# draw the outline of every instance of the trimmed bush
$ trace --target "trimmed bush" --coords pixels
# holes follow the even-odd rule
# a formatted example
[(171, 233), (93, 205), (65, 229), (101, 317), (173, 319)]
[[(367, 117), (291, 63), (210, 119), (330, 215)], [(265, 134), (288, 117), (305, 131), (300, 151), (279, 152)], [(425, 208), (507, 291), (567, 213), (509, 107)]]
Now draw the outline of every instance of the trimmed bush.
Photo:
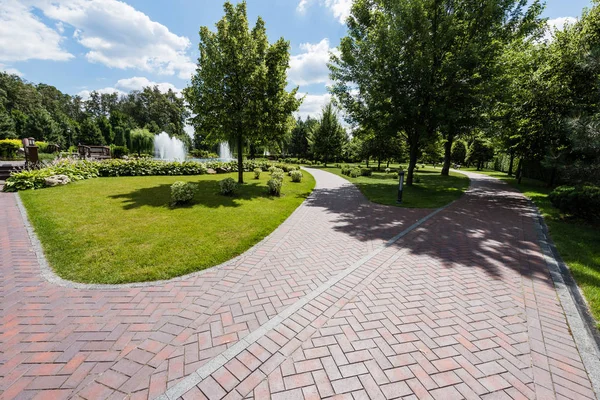
[(260, 174), (261, 176), (262, 169), (258, 168), (255, 168), (253, 172), (254, 172), (254, 175), (255, 179), (260, 179)]
[(347, 165), (343, 165), (341, 168), (341, 171), (342, 175), (349, 176), (351, 171), (351, 167)]
[(284, 182), (280, 179), (272, 178), (267, 182), (268, 189), (270, 194), (276, 196), (280, 196), (281, 190), (283, 183)]
[(392, 171), (391, 170), (388, 166), (388, 168), (384, 168), (386, 169), (384, 170), (386, 174), (388, 174)]
[(129, 154), (129, 149), (125, 146), (118, 146), (115, 145), (111, 146), (111, 154), (112, 158), (119, 159), (120, 159)]
[(361, 176), (361, 169), (359, 168), (352, 168), (350, 171), (349, 175), (353, 178), (357, 178), (357, 177)]
[(190, 203), (192, 201), (198, 188), (198, 186), (194, 183), (178, 181), (171, 185), (171, 199), (173, 205)]
[(369, 168), (362, 168), (360, 171), (361, 176), (372, 176), (372, 170)]
[(298, 170), (293, 170), (295, 171), (291, 171), (291, 178), (292, 182), (296, 182), (298, 183), (302, 181), (303, 176), (302, 172)]
[(277, 179), (283, 181), (284, 177), (285, 176), (283, 171), (279, 170), (275, 170), (271, 175), (271, 176), (273, 179)]
[(236, 190), (237, 190), (237, 183), (232, 177), (221, 180), (219, 183), (220, 189), (220, 193), (223, 195), (229, 196), (233, 196), (234, 195)]
[(583, 218), (600, 219), (600, 187), (591, 185), (582, 185), (580, 186), (562, 186), (558, 187), (549, 194), (549, 198), (553, 205), (563, 213)]
[(0, 158), (15, 158), (19, 149), (22, 147), (21, 141), (17, 139), (4, 139), (0, 141)]

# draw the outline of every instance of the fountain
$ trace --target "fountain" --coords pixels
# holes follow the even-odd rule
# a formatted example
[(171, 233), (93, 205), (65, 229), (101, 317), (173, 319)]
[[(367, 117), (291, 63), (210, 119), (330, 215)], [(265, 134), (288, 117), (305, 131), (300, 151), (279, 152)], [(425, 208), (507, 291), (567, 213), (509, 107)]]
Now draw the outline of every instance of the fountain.
[(219, 148), (219, 160), (222, 161), (229, 161), (234, 160), (228, 142), (221, 142)]
[(154, 140), (155, 158), (162, 160), (175, 161), (185, 161), (186, 157), (186, 151), (184, 143), (176, 137), (170, 137), (165, 131), (155, 136)]

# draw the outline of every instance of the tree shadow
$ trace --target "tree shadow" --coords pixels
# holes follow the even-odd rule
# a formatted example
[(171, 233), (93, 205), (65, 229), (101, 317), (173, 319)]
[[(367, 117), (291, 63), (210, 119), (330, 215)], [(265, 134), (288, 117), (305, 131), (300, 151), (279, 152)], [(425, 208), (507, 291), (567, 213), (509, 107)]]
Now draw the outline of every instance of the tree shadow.
[[(507, 267), (523, 276), (533, 277), (551, 283), (543, 257), (540, 251), (534, 223), (536, 216), (527, 199), (519, 192), (502, 182), (483, 179), (474, 179), (470, 188), (458, 201), (430, 219), (392, 246), (409, 250), (410, 255), (418, 255), (437, 260), (444, 268), (463, 266), (482, 269), (494, 279), (507, 279)], [(351, 186), (330, 190), (324, 189), (316, 190), (309, 202), (309, 206), (326, 208), (328, 212), (335, 214), (334, 229), (364, 241), (376, 238), (389, 240), (419, 219), (431, 213), (433, 209), (408, 209), (370, 203), (364, 199), (357, 200), (356, 193), (351, 194), (355, 187)], [(348, 201), (352, 196), (355, 201)]]
[(241, 200), (250, 200), (256, 198), (262, 198), (275, 199), (267, 193), (267, 188), (258, 184), (258, 182), (249, 182), (238, 187), (238, 190), (234, 196), (225, 196), (220, 194), (219, 190), (219, 182), (210, 180), (200, 180), (202, 181), (192, 182), (198, 186), (197, 192), (193, 200), (189, 204), (179, 205), (175, 207), (171, 207), (171, 184), (163, 184), (156, 186), (137, 189), (131, 192), (108, 196), (110, 199), (121, 199), (123, 204), (123, 209), (128, 210), (135, 209), (146, 206), (164, 208), (191, 208), (199, 205), (210, 208), (227, 207), (237, 207), (241, 206)]

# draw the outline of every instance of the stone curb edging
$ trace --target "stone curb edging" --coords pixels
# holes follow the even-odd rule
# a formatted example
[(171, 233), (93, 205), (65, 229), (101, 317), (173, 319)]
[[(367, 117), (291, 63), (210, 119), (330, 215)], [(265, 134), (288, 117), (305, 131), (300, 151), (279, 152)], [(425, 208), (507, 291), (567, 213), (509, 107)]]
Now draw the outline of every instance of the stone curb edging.
[(539, 210), (532, 201), (528, 199), (531, 207), (535, 214), (535, 226), (540, 246), (544, 259), (553, 281), (557, 295), (567, 319), (568, 324), (589, 378), (598, 400), (600, 400), (600, 332), (596, 329), (595, 322), (589, 311), (588, 306), (568, 268), (560, 256), (556, 247), (550, 237), (548, 228)]
[(48, 282), (58, 286), (75, 289), (92, 290), (104, 290), (130, 288), (138, 288), (159, 286), (201, 276), (211, 271), (236, 264), (242, 257), (246, 257), (252, 254), (267, 241), (268, 241), (278, 228), (304, 208), (308, 200), (314, 196), (314, 187), (309, 196), (278, 226), (273, 231), (247, 250), (237, 256), (222, 263), (205, 269), (169, 279), (163, 280), (117, 284), (89, 284), (71, 281), (58, 276), (48, 264), (43, 247), (32, 225), (25, 207), (20, 197), (19, 192), (14, 193), (17, 205), (38, 261), (40, 268), (40, 275)]
[(394, 244), (409, 233), (454, 203), (454, 201), (445, 206), (437, 209), (419, 220), (392, 238), (382, 245), (330, 279), (316, 289), (306, 295), (259, 327), (241, 340), (186, 377), (178, 383), (169, 389), (162, 395), (156, 398), (156, 400), (174, 400), (179, 398), (210, 376), (220, 368), (265, 335), (281, 326), (286, 319), (317, 297), (329, 289), (383, 251)]

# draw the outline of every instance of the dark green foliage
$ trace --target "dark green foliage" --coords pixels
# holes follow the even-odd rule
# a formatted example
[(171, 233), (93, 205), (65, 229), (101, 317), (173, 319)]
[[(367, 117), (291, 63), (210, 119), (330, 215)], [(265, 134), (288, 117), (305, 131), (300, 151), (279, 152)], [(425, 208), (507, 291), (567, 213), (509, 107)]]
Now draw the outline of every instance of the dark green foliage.
[(111, 148), (111, 154), (112, 158), (120, 159), (129, 154), (129, 150), (128, 148), (124, 146), (120, 146), (112, 145)]
[(370, 168), (361, 168), (360, 171), (360, 175), (363, 176), (372, 176), (372, 169)]
[(227, 178), (225, 179), (220, 181), (219, 184), (220, 192), (222, 195), (229, 196), (233, 196), (235, 193), (237, 189), (237, 182), (232, 178)]
[(451, 161), (458, 164), (463, 165), (465, 162), (466, 157), (467, 153), (467, 149), (465, 144), (462, 140), (458, 140), (453, 143), (451, 153)]
[(323, 161), (326, 167), (329, 160), (336, 160), (341, 157), (344, 144), (348, 141), (346, 133), (338, 119), (336, 111), (331, 102), (323, 108), (321, 117), (313, 127), (310, 138), (312, 145), (312, 153)]
[(21, 146), (21, 141), (16, 139), (0, 139), (0, 158), (9, 159), (16, 157), (17, 152)]
[(600, 220), (600, 186), (582, 185), (580, 186), (562, 186), (558, 187), (549, 194), (549, 198), (553, 205), (563, 213), (583, 218), (588, 218)]
[(287, 70), (289, 63), (289, 43), (282, 38), (271, 45), (268, 40), (264, 21), (259, 17), (254, 28), (250, 29), (247, 18), (246, 1), (234, 5), (227, 1), (224, 5), (225, 16), (216, 24), (216, 33), (207, 27), (200, 27), (200, 37), (198, 67), (189, 87), (184, 92), (186, 99), (195, 115), (193, 122), (195, 128), (201, 135), (214, 142), (225, 141), (236, 145), (238, 164), (238, 182), (243, 183), (242, 167), (244, 148), (247, 144), (260, 145), (280, 142), (290, 131), (293, 125), (292, 113), (298, 109), (301, 100), (296, 99), (297, 88), (287, 93)]
[(10, 115), (6, 112), (0, 109), (0, 140), (5, 139), (17, 139), (15, 124), (13, 120)]
[(80, 127), (80, 131), (79, 135), (77, 139), (79, 144), (90, 145), (101, 145), (105, 144), (104, 138), (98, 126), (93, 119), (87, 117), (82, 123)]
[(198, 185), (190, 182), (177, 181), (171, 185), (171, 204), (174, 205), (186, 204), (190, 203), (193, 199), (198, 189)]
[(467, 163), (475, 164), (479, 171), (483, 166), (484, 163), (492, 159), (494, 155), (494, 150), (491, 144), (484, 139), (477, 137), (469, 147), (466, 158)]

